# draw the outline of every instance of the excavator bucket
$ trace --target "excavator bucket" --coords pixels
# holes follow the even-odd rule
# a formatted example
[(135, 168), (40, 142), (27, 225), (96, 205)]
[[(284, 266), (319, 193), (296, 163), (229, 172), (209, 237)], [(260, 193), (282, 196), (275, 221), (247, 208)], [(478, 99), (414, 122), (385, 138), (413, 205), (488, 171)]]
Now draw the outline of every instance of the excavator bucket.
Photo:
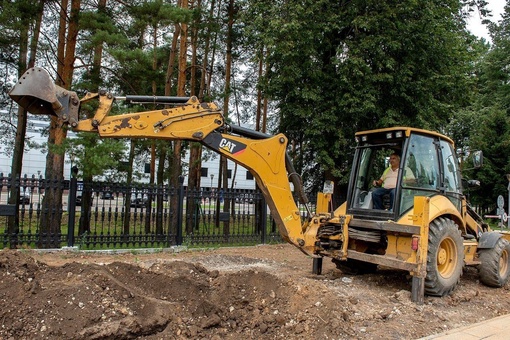
[(56, 115), (55, 111), (59, 110), (62, 106), (58, 100), (56, 94), (56, 87), (50, 78), (48, 73), (43, 69), (38, 67), (34, 67), (25, 72), (14, 87), (9, 93), (10, 97), (22, 107), (33, 114)]
[(66, 90), (54, 84), (46, 70), (39, 67), (34, 67), (26, 71), (9, 93), (9, 96), (23, 108), (32, 114), (41, 115), (52, 115), (72, 124), (77, 122), (79, 105), (80, 102), (75, 92)]

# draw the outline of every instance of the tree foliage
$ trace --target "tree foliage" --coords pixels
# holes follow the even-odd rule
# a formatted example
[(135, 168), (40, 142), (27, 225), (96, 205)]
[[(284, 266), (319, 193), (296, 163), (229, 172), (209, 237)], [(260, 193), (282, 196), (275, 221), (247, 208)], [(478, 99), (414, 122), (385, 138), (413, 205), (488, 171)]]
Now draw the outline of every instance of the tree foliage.
[[(296, 167), (310, 186), (317, 188), (326, 177), (343, 186), (347, 183), (354, 131), (400, 125), (439, 130), (452, 136), (460, 148), (483, 148), (486, 159), (486, 179), (510, 171), (505, 155), (509, 93), (508, 84), (509, 32), (508, 27), (508, 9), (501, 24), (491, 24), (492, 46), (479, 41), (466, 31), (466, 18), (470, 11), (477, 10), (483, 16), (488, 15), (485, 0), (400, 1), (260, 0), (173, 2), (158, 0), (97, 1), (82, 0), (80, 7), (77, 47), (73, 60), (73, 88), (81, 93), (103, 89), (118, 94), (171, 95), (177, 94), (178, 64), (181, 72), (180, 93), (197, 94), (202, 98), (229, 103), (226, 114), (232, 122), (266, 129), (262, 121), (269, 122), (268, 131), (286, 133)], [(0, 56), (3, 96), (16, 76), (17, 43), (22, 21), (36, 14), (36, 0), (18, 0), (0, 3)], [(55, 74), (54, 65), (60, 64), (57, 25), (61, 2), (45, 2), (43, 30), (39, 44), (37, 64), (45, 67)], [(170, 168), (164, 145), (157, 145), (160, 162)], [(149, 157), (149, 147), (142, 142), (131, 151), (139, 150), (142, 157)], [(180, 29), (189, 25), (188, 34), (179, 45)], [(97, 148), (100, 143), (84, 139), (82, 144)], [(80, 160), (93, 173), (104, 171)], [(121, 146), (107, 143), (99, 147), (112, 147), (112, 152)], [(11, 102), (2, 100), (0, 109), (7, 109)], [(130, 111), (154, 109), (131, 107)], [(103, 165), (115, 166), (98, 158)], [(159, 178), (168, 175), (158, 170)], [(91, 112), (84, 106), (83, 114)]]
[(279, 129), (287, 134), (297, 145), (296, 157), (301, 168), (308, 171), (310, 179), (317, 179), (316, 174), (326, 173), (326, 177), (344, 184), (349, 173), (345, 162), (351, 158), (350, 146), (355, 131), (398, 125), (409, 125), (422, 128), (437, 129), (452, 117), (455, 110), (468, 104), (466, 94), (471, 92), (470, 70), (473, 61), (468, 47), (474, 40), (466, 33), (463, 13), (463, 4), (458, 1), (435, 1), (421, 2), (412, 0), (400, 1), (296, 1), (274, 2), (255, 0), (252, 15), (254, 19), (252, 31), (260, 32), (260, 41), (268, 50), (269, 73), (266, 89), (268, 95), (278, 103)]
[(505, 176), (510, 173), (510, 7), (507, 3), (502, 21), (497, 24), (491, 26), (492, 46), (481, 62), (478, 75), (478, 85), (479, 93), (472, 105), (472, 112), (477, 113), (472, 117), (475, 123), (468, 135), (470, 139), (470, 148), (483, 150), (484, 155), (484, 167), (470, 175), (481, 181), (481, 188), (472, 194), (472, 202), (477, 205), (488, 207), (494, 206), (498, 195), (505, 196), (509, 182)]

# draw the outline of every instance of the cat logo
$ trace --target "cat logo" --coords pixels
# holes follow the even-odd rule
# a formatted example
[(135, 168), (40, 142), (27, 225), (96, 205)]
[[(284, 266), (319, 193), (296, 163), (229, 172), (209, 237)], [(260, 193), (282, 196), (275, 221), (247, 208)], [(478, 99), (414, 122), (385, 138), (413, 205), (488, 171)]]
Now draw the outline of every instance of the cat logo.
[(238, 156), (246, 151), (247, 145), (237, 140), (223, 137), (221, 133), (213, 132), (207, 136), (204, 140), (204, 144), (212, 149), (225, 154), (230, 154), (233, 156)]
[(231, 141), (228, 140), (224, 138), (220, 141), (219, 146), (220, 148), (231, 153), (233, 153), (236, 146), (236, 144)]

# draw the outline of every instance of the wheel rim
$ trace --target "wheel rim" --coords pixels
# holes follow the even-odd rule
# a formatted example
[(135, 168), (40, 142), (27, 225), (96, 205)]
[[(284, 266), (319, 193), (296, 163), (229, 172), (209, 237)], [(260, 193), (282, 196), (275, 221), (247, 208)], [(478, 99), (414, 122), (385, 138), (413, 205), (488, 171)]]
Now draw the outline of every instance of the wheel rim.
[(450, 277), (455, 270), (457, 263), (457, 252), (456, 245), (453, 239), (449, 238), (445, 238), (440, 244), (438, 251), (437, 258), (437, 266), (439, 274), (443, 277), (446, 278)]
[(508, 270), (508, 264), (509, 254), (507, 250), (505, 248), (502, 253), (500, 258), (499, 265), (499, 271), (500, 277), (505, 277)]

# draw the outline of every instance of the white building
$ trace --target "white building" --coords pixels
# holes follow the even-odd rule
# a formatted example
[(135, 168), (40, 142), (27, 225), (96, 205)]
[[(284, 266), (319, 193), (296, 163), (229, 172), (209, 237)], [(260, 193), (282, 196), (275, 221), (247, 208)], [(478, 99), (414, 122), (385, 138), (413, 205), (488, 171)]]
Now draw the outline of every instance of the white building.
[[(22, 176), (27, 175), (28, 178), (34, 176), (37, 178), (42, 175), (44, 178), (46, 161), (46, 154), (38, 149), (30, 149), (24, 153), (23, 159)], [(237, 166), (234, 162), (228, 160), (229, 187), (240, 189), (255, 189), (255, 181), (251, 173), (241, 166)], [(219, 157), (212, 157), (212, 159), (202, 162), (202, 172), (201, 187), (218, 187), (219, 161)], [(41, 144), (47, 142), (47, 137), (42, 135), (42, 130), (47, 127), (48, 122), (44, 121), (31, 119), (29, 127), (26, 134), (32, 141)], [(6, 145), (0, 145), (0, 172), (5, 176), (11, 173), (12, 159), (4, 155)], [(64, 178), (69, 180), (71, 171), (72, 163), (66, 153), (64, 168)], [(149, 182), (149, 174), (145, 173), (141, 182)], [(72, 138), (76, 135), (69, 130), (67, 138)], [(183, 160), (189, 160), (189, 153)], [(188, 179), (186, 175), (184, 183), (186, 184)], [(139, 172), (145, 172), (143, 168)], [(233, 178), (235, 172), (235, 179)]]

